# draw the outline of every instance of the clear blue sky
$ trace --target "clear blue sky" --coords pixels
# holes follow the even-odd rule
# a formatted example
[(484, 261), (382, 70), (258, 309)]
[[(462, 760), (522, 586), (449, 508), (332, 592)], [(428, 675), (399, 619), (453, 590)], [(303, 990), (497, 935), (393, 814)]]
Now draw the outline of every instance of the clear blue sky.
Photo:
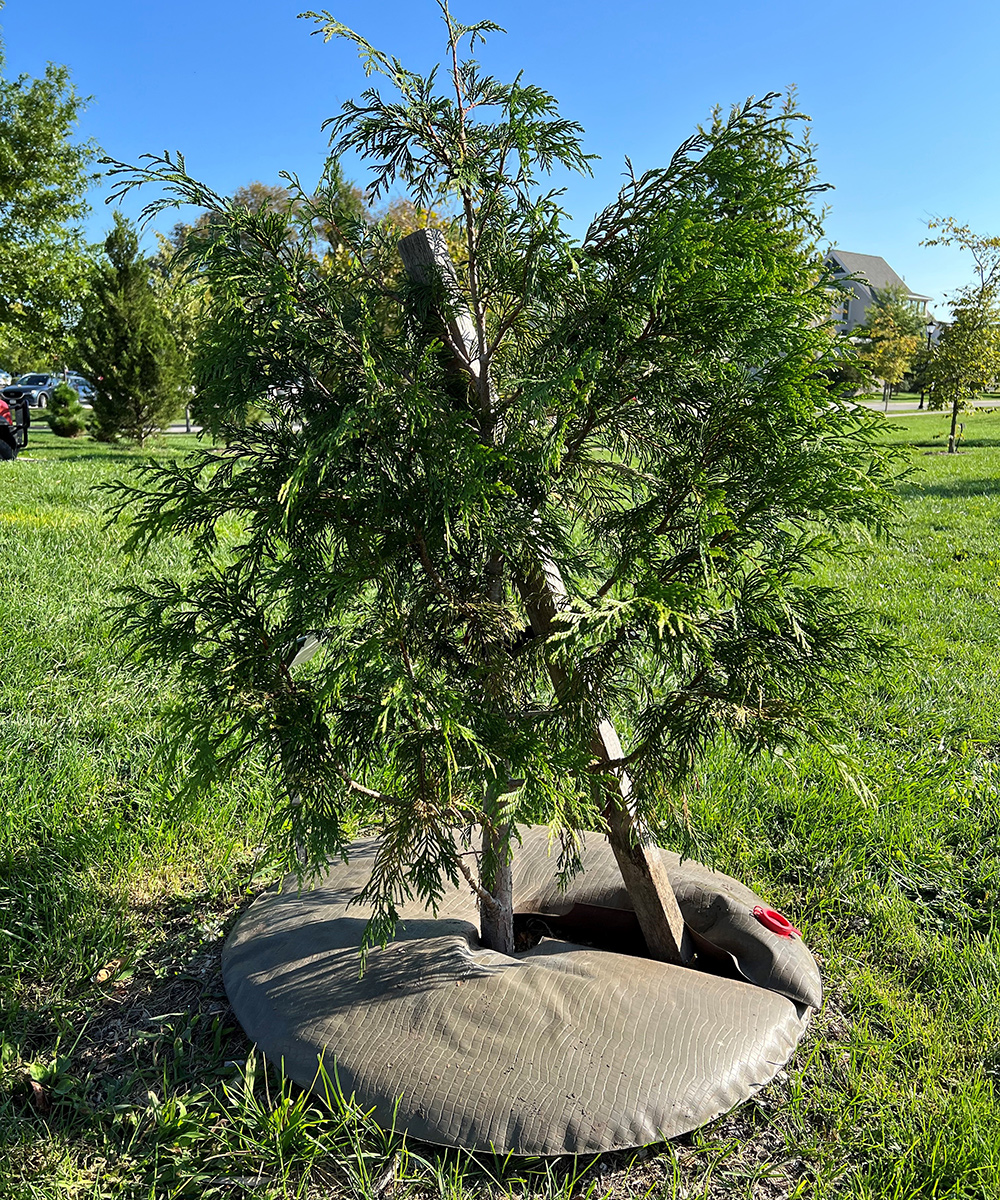
[[(696, 6), (669, 0), (559, 3), (554, 0), (453, 0), (457, 19), (491, 18), (508, 29), (477, 52), (482, 64), (504, 79), (518, 70), (557, 96), (564, 114), (585, 126), (587, 149), (600, 155), (593, 180), (571, 182), (566, 206), (583, 223), (615, 193), (625, 154), (639, 170), (662, 163), (713, 107), (797, 84), (802, 108), (811, 115), (822, 177), (832, 183), (827, 235), (841, 249), (884, 256), (914, 289), (937, 298), (971, 278), (971, 264), (956, 251), (919, 247), (929, 216), (951, 214), (982, 232), (1000, 233), (1000, 76), (994, 56), (1000, 41), (1000, 5), (996, 0), (820, 2), (816, 0), (707, 0)], [(9, 0), (0, 14), (9, 73), (39, 74), (47, 60), (69, 65), (78, 90), (93, 97), (80, 129), (114, 157), (134, 162), (142, 152), (180, 149), (191, 172), (224, 193), (252, 180), (276, 181), (282, 168), (314, 183), (326, 152), (320, 123), (365, 86), (361, 64), (347, 43), (323, 44), (297, 16), (303, 0)], [(332, 9), (335, 16), (418, 71), (442, 56), (441, 29), (432, 0), (344, 0)], [(90, 231), (96, 238), (111, 220), (97, 193)], [(349, 176), (363, 182), (358, 166), (345, 162)]]

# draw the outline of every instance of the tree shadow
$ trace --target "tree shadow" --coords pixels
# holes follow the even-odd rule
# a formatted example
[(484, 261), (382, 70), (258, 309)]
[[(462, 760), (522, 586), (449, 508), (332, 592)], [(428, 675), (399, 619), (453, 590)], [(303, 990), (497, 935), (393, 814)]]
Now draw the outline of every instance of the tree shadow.
[[(959, 444), (959, 450), (1000, 448), (1000, 438), (972, 434), (964, 436)], [(935, 438), (923, 438), (919, 440), (909, 441), (905, 443), (915, 450), (924, 450), (932, 452), (943, 452), (947, 450), (948, 434), (945, 432)]]
[[(93, 941), (81, 948), (70, 979), (55, 979), (56, 970), (7, 988), (0, 1027), (9, 1058), (0, 1069), (9, 1094), (7, 1112), (22, 1128), (26, 1142), (46, 1140), (54, 1129), (72, 1141), (87, 1141), (95, 1131), (104, 1133), (114, 1112), (147, 1108), (151, 1088), (164, 1099), (228, 1079), (253, 1048), (231, 1010), (222, 982), (221, 957), (225, 936), (252, 898), (237, 886), (227, 894), (203, 894), (138, 901), (106, 892), (89, 872), (72, 878), (61, 860), (51, 866), (65, 877), (54, 888), (42, 881), (31, 889), (32, 923), (41, 929), (47, 922), (58, 925), (70, 904), (79, 907), (96, 924), (119, 925), (126, 906), (150, 934), (133, 960), (107, 930), (94, 930)], [(13, 873), (21, 877), (38, 868), (38, 852), (29, 852), (18, 861), (7, 859), (0, 874), (0, 892)], [(43, 1072), (40, 1083), (29, 1084), (28, 1064)]]
[(930, 483), (910, 482), (901, 484), (898, 488), (899, 497), (906, 499), (934, 498), (945, 499), (966, 499), (979, 496), (991, 496), (1000, 494), (1000, 476), (975, 479), (956, 479)]
[(169, 447), (152, 447), (99, 451), (80, 451), (53, 449), (46, 447), (38, 447), (38, 451), (44, 451), (44, 455), (33, 456), (30, 445), (27, 453), (21, 456), (25, 461), (32, 460), (36, 462), (91, 461), (99, 461), (105, 463), (129, 463), (143, 460), (151, 456), (155, 457), (157, 451), (164, 450), (173, 455), (185, 451)]

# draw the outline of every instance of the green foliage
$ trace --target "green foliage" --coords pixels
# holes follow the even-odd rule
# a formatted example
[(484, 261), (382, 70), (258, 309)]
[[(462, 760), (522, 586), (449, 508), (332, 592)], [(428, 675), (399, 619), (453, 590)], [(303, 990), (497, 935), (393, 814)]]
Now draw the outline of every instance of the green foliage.
[(929, 368), (933, 358), (933, 347), (925, 336), (898, 390), (905, 392), (925, 394), (933, 386)]
[(158, 251), (150, 260), (150, 280), (158, 308), (173, 339), (176, 355), (174, 363), (174, 377), (178, 395), (177, 410), (188, 407), (195, 408), (193, 380), (193, 362), (198, 331), (210, 298), (201, 280), (186, 269), (180, 255), (170, 240), (158, 234)]
[(41, 78), (4, 78), (4, 51), (0, 44), (0, 280), (0, 360), (17, 371), (29, 370), (33, 362), (48, 361), (61, 349), (81, 303), (86, 282), (87, 252), (80, 226), (89, 209), (84, 195), (96, 176), (87, 171), (97, 152), (92, 142), (73, 142), (74, 130), (85, 102), (72, 87), (67, 69), (50, 63)]
[(889, 315), (901, 336), (921, 338), (926, 334), (926, 316), (908, 300), (907, 289), (898, 285), (892, 285), (884, 289), (873, 289), (873, 303), (867, 314), (869, 325), (873, 317), (879, 314)]
[(78, 357), (84, 369), (95, 381), (97, 392), (93, 402), (95, 437), (108, 442), (122, 435), (141, 444), (150, 433), (166, 425), (183, 403), (184, 364), (153, 281), (155, 274), (151, 262), (140, 253), (136, 232), (117, 212), (114, 227), (104, 243), (105, 257), (94, 266), (91, 281), (91, 296), (76, 331)]
[[(231, 200), (233, 204), (255, 212), (294, 213), (298, 206), (288, 188), (281, 185), (267, 184), (260, 181), (253, 181), (236, 189)], [(199, 215), (193, 223), (179, 222), (174, 226), (168, 240), (174, 250), (182, 250), (189, 241), (200, 245), (226, 235), (225, 226), (213, 211), (207, 210)], [(298, 232), (291, 226), (286, 235), (294, 241)]]
[(77, 392), (67, 382), (61, 381), (53, 389), (49, 404), (49, 408), (56, 407), (65, 407), (71, 404), (75, 400), (79, 399)]
[[(891, 305), (874, 306), (869, 310), (867, 323), (852, 330), (850, 336), (858, 342), (858, 361), (860, 366), (882, 382), (886, 402), (894, 386), (901, 382), (907, 371), (911, 369), (921, 345), (921, 338), (916, 332), (907, 332), (915, 327), (912, 319), (904, 319), (903, 312)], [(917, 322), (922, 331), (924, 325), (918, 316)], [(908, 313), (910, 318), (916, 314)]]
[[(236, 189), (229, 201), (232, 206), (259, 213), (287, 214), (291, 218), (300, 217), (303, 207), (294, 190), (295, 180), (287, 178), (292, 187), (253, 181)], [(331, 158), (327, 163), (317, 192), (337, 195), (341, 209), (355, 220), (371, 218), (366, 199), (361, 189), (347, 181), (337, 159)], [(169, 241), (175, 250), (183, 250), (189, 241), (201, 244), (226, 236), (227, 224), (213, 208), (202, 212), (193, 223), (178, 222), (172, 229)], [(292, 242), (302, 238), (313, 247), (327, 246), (327, 252), (335, 256), (340, 246), (340, 234), (335, 225), (320, 223), (312, 226), (293, 220), (288, 223), (285, 236)]]
[[(335, 152), (358, 151), (374, 163), (374, 195), (403, 184), (417, 206), (454, 205), (460, 215), (459, 295), (444, 276), (419, 284), (399, 280), (393, 226), (357, 218), (331, 197), (297, 191), (298, 213), (252, 210), (214, 195), (168, 155), (142, 170), (117, 164), (122, 191), (149, 180), (167, 189), (146, 211), (186, 202), (209, 209), (226, 235), (187, 249), (213, 295), (195, 370), (226, 447), (201, 450), (189, 463), (145, 467), (137, 484), (118, 488), (118, 512), (130, 514), (133, 551), (167, 535), (192, 545), (192, 577), (129, 590), (121, 615), (124, 631), (146, 660), (177, 671), (186, 700), (177, 712), (172, 741), (191, 785), (218, 779), (249, 756), (276, 772), (288, 801), (272, 830), (291, 857), (300, 843), (313, 861), (338, 851), (359, 818), (384, 835), (370, 893), (381, 914), (372, 935), (387, 935), (401, 894), (435, 901), (443, 878), (465, 872), (469, 830), (543, 820), (565, 834), (565, 865), (572, 865), (572, 831), (601, 824), (601, 773), (592, 753), (594, 722), (611, 716), (622, 733), (639, 816), (662, 833), (678, 789), (714, 741), (729, 740), (747, 755), (835, 732), (829, 696), (883, 645), (848, 598), (811, 577), (816, 563), (886, 526), (891, 466), (875, 445), (876, 420), (838, 403), (821, 373), (831, 359), (828, 286), (817, 250), (815, 163), (797, 135), (803, 118), (766, 98), (718, 116), (663, 167), (630, 179), (579, 242), (564, 229), (559, 192), (541, 187), (550, 169), (589, 170), (576, 127), (537, 86), (496, 81), (459, 53), (496, 27), (455, 25), (446, 9), (453, 95), (388, 58), (324, 15), (322, 31), (352, 39), (396, 94), (370, 90), (331, 123)], [(556, 564), (568, 591), (549, 633), (533, 631), (527, 612), (544, 563)], [(289, 231), (294, 220), (336, 223), (344, 247), (339, 271), (326, 270)], [(470, 310), (476, 338), (471, 357), (446, 321), (458, 304)], [(293, 667), (294, 651), (307, 634), (324, 646), (305, 668)], [(249, 430), (241, 420), (250, 404), (265, 410), (267, 422)]]
[(932, 408), (950, 407), (955, 401), (961, 406), (992, 384), (1000, 371), (1000, 339), (997, 334), (1000, 323), (1000, 307), (995, 293), (977, 288), (967, 288), (960, 291), (951, 305), (951, 321), (945, 326), (933, 351), (928, 368), (928, 375), (932, 388)]
[(938, 231), (937, 236), (924, 240), (921, 244), (926, 246), (955, 245), (971, 254), (975, 265), (976, 285), (980, 290), (989, 290), (1000, 286), (1000, 235), (979, 235), (967, 225), (961, 225), (952, 217), (934, 219), (928, 222), (928, 228), (931, 232)]
[(54, 389), (44, 416), (54, 434), (61, 437), (77, 437), (85, 431), (87, 426), (87, 419), (85, 411), (80, 403), (76, 391), (65, 382), (60, 382)]
[(1000, 237), (975, 234), (968, 226), (959, 225), (952, 217), (929, 222), (929, 228), (943, 230), (936, 238), (925, 241), (925, 245), (956, 245), (972, 254), (976, 270), (976, 281), (957, 291), (951, 303), (951, 320), (944, 328), (926, 366), (926, 375), (931, 391), (930, 407), (935, 408), (951, 407), (952, 421), (948, 451), (953, 454), (957, 450), (956, 431), (958, 413), (967, 401), (994, 384), (1000, 372)]

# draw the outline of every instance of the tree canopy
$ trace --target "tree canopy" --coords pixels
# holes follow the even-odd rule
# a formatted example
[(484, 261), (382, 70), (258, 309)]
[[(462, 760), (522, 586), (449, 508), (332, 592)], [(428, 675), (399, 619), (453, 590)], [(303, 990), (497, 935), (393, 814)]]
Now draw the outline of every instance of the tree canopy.
[(851, 331), (850, 336), (858, 345), (858, 360), (863, 368), (882, 383), (884, 400), (887, 404), (894, 386), (899, 383), (911, 368), (920, 349), (925, 328), (923, 317), (908, 305), (904, 294), (888, 291), (875, 293), (875, 302), (868, 310), (865, 323)]
[(873, 289), (872, 295), (873, 301), (866, 315), (870, 320), (880, 315), (889, 316), (901, 334), (918, 338), (926, 332), (927, 317), (909, 301), (907, 289), (899, 285), (890, 285), (882, 289)]
[(956, 452), (957, 415), (968, 401), (994, 383), (1000, 373), (1000, 236), (980, 235), (949, 217), (928, 222), (932, 231), (939, 230), (936, 236), (925, 241), (925, 245), (957, 245), (971, 254), (975, 265), (975, 280), (956, 292), (950, 301), (951, 321), (943, 328), (924, 371), (930, 387), (930, 408), (951, 408), (951, 425), (948, 448), (950, 454)]
[(54, 353), (60, 347), (79, 309), (86, 275), (86, 249), (81, 224), (88, 211), (86, 192), (96, 176), (88, 171), (97, 151), (92, 141), (74, 141), (75, 128), (85, 103), (73, 88), (67, 68), (49, 64), (43, 77), (5, 77), (3, 47), (0, 43), (0, 361), (16, 368)]
[[(874, 444), (876, 419), (839, 402), (822, 373), (834, 354), (815, 200), (821, 189), (798, 115), (770, 96), (719, 115), (682, 145), (668, 165), (629, 178), (580, 241), (566, 230), (561, 193), (543, 182), (554, 167), (588, 171), (578, 125), (562, 117), (552, 96), (519, 78), (503, 84), (462, 54), (498, 27), (457, 25), (444, 6), (450, 64), (445, 73), (415, 74), (324, 14), (315, 17), (323, 34), (350, 38), (392, 94), (371, 88), (330, 122), (335, 152), (357, 151), (373, 165), (373, 198), (402, 185), (416, 207), (453, 206), (459, 213), (461, 261), (410, 279), (397, 271), (398, 228), (358, 217), (331, 195), (293, 190), (299, 211), (257, 212), (215, 195), (168, 156), (140, 169), (116, 163), (122, 190), (150, 181), (164, 190), (146, 211), (189, 202), (213, 211), (226, 236), (188, 248), (214, 297), (196, 366), (226, 439), (183, 465), (149, 468), (117, 494), (135, 549), (159, 535), (190, 538), (194, 577), (132, 589), (122, 615), (127, 634), (146, 657), (176, 671), (188, 700), (175, 716), (173, 744), (192, 783), (220, 778), (246, 755), (263, 755), (280, 781), (275, 840), (316, 860), (342, 849), (360, 821), (383, 835), (368, 894), (377, 910), (370, 937), (387, 937), (402, 894), (436, 901), (444, 879), (466, 877), (489, 908), (519, 823), (544, 821), (563, 837), (563, 867), (573, 868), (576, 830), (606, 826), (608, 783), (630, 773), (630, 811), (661, 838), (676, 812), (678, 789), (717, 737), (751, 755), (799, 737), (830, 738), (830, 692), (882, 643), (842, 596), (810, 575), (818, 560), (886, 524), (891, 468)], [(293, 220), (336, 226), (344, 248), (339, 271), (325, 270), (288, 231)], [(613, 720), (622, 738), (619, 758), (595, 750), (595, 730)], [(265, 410), (267, 422), (247, 429), (240, 421), (249, 403)], [(299, 649), (319, 643), (319, 653), (299, 666)]]

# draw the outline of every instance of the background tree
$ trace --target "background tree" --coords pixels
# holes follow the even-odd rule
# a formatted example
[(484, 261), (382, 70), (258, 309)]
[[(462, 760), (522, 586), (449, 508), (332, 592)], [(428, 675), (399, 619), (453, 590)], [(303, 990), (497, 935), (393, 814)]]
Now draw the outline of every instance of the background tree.
[(340, 269), (350, 258), (350, 251), (342, 227), (353, 228), (358, 222), (375, 220), (366, 195), (361, 187), (347, 180), (336, 156), (331, 156), (325, 165), (322, 177), (312, 197), (311, 212), (303, 230), (303, 239), (313, 247), (314, 252), (324, 263), (327, 269)]
[(905, 377), (902, 384), (902, 391), (919, 392), (920, 396), (918, 411), (924, 409), (928, 394), (933, 388), (933, 380), (930, 368), (933, 360), (934, 350), (930, 330), (925, 330), (925, 335)]
[(927, 368), (930, 391), (929, 407), (939, 409), (951, 406), (951, 417), (948, 452), (955, 453), (957, 449), (956, 436), (959, 413), (966, 403), (994, 384), (1000, 370), (1000, 306), (994, 290), (975, 285), (959, 291), (951, 303), (951, 320), (943, 329), (931, 353)]
[[(121, 620), (142, 655), (176, 672), (187, 701), (175, 715), (172, 739), (191, 787), (221, 777), (244, 755), (263, 755), (281, 781), (273, 835), (291, 857), (300, 843), (313, 862), (341, 850), (359, 822), (382, 833), (368, 896), (375, 908), (370, 938), (389, 936), (402, 894), (434, 903), (446, 881), (466, 877), (479, 896), (486, 943), (507, 949), (511, 918), (504, 885), (518, 824), (544, 821), (562, 836), (562, 867), (573, 869), (577, 831), (609, 826), (625, 797), (645, 836), (666, 836), (679, 788), (713, 740), (726, 737), (747, 754), (833, 730), (829, 692), (882, 645), (843, 597), (810, 577), (812, 565), (886, 518), (890, 470), (875, 445), (874, 420), (832, 400), (823, 372), (833, 353), (814, 199), (820, 189), (796, 112), (774, 111), (772, 96), (719, 116), (660, 169), (632, 178), (579, 242), (565, 230), (559, 195), (539, 183), (550, 168), (589, 169), (577, 129), (536, 86), (495, 81), (459, 51), (497, 27), (456, 25), (447, 10), (450, 95), (323, 15), (325, 35), (350, 37), (397, 93), (387, 101), (373, 88), (332, 122), (336, 151), (358, 151), (374, 164), (373, 202), (401, 183), (415, 206), (458, 211), (462, 261), (401, 279), (395, 267), (397, 230), (301, 193), (298, 219), (336, 224), (345, 248), (340, 271), (325, 270), (287, 230), (291, 215), (253, 212), (214, 195), (167, 156), (144, 170), (126, 167), (120, 191), (151, 180), (167, 190), (147, 211), (189, 202), (217, 213), (227, 235), (201, 248), (188, 246), (213, 295), (196, 368), (229, 443), (119, 488), (119, 510), (131, 514), (133, 548), (162, 535), (193, 538), (193, 577), (131, 590)], [(266, 426), (240, 424), (248, 403), (266, 409)], [(607, 722), (621, 730), (622, 749), (608, 753)], [(320, 643), (322, 650), (300, 668), (297, 655)]]
[[(299, 205), (289, 188), (281, 184), (270, 184), (257, 180), (237, 188), (232, 197), (232, 203), (253, 212), (282, 213), (286, 212), (294, 214)], [(225, 235), (225, 226), (218, 214), (209, 209), (198, 215), (193, 223), (179, 222), (175, 224), (168, 239), (176, 250), (180, 250), (188, 239), (204, 242)], [(286, 236), (293, 239), (299, 235), (294, 223), (287, 223)]]
[(84, 195), (96, 176), (87, 170), (97, 151), (93, 143), (72, 140), (84, 102), (72, 87), (66, 68), (49, 64), (42, 78), (5, 78), (3, 48), (0, 43), (0, 361), (17, 371), (42, 362), (48, 370), (52, 359), (64, 346), (65, 336), (79, 309), (86, 280), (88, 255), (81, 224), (89, 209)]
[[(305, 223), (297, 219), (303, 211), (298, 194), (301, 190), (295, 178), (287, 177), (287, 184), (271, 184), (255, 181), (236, 189), (228, 201), (229, 205), (257, 213), (285, 214), (291, 218), (285, 225), (285, 236), (292, 241), (302, 239), (312, 247), (320, 258), (325, 254), (336, 256), (342, 240), (337, 227), (318, 219)], [(354, 219), (373, 219), (365, 195), (361, 188), (347, 180), (337, 159), (332, 157), (326, 163), (311, 210), (315, 216), (323, 210), (347, 213)], [(226, 235), (226, 220), (217, 210), (209, 209), (199, 214), (193, 223), (179, 222), (174, 225), (168, 240), (175, 250), (181, 250), (189, 238), (201, 242)], [(322, 205), (314, 202), (322, 193), (327, 202)]]
[[(238, 211), (277, 218), (281, 236), (313, 257), (321, 270), (340, 270), (347, 252), (339, 224), (376, 221), (361, 188), (346, 179), (337, 159), (331, 156), (309, 204), (304, 206), (298, 194), (301, 190), (296, 180), (288, 176), (288, 186), (252, 182), (237, 189), (230, 198), (214, 197), (217, 207), (204, 210), (192, 223), (178, 222), (162, 241), (154, 263), (154, 283), (171, 323), (186, 376), (190, 376), (190, 408), (196, 420), (207, 429), (218, 432), (211, 400), (212, 388), (203, 388), (197, 376), (195, 349), (198, 331), (212, 301), (212, 293), (198, 259), (209, 244), (227, 236), (229, 214)], [(411, 218), (404, 232), (415, 229), (415, 218), (404, 206), (383, 219)], [(244, 420), (260, 420), (263, 412), (253, 404), (245, 406)], [(283, 388), (289, 380), (275, 380), (273, 388)]]
[(866, 312), (866, 317), (871, 318), (879, 314), (888, 314), (902, 334), (920, 338), (926, 331), (926, 316), (909, 301), (906, 289), (898, 285), (891, 285), (883, 289), (872, 289), (872, 304)]
[(183, 403), (181, 364), (176, 342), (154, 288), (152, 263), (139, 250), (138, 238), (132, 226), (116, 212), (114, 226), (104, 244), (104, 255), (92, 271), (88, 304), (76, 330), (77, 355), (86, 373), (90, 375), (97, 389), (93, 402), (95, 436), (102, 440), (113, 440), (122, 435), (141, 444), (150, 433), (166, 425)]
[(912, 319), (903, 320), (901, 313), (888, 306), (873, 305), (868, 311), (866, 324), (851, 331), (851, 336), (857, 343), (859, 364), (882, 382), (883, 396), (886, 409), (893, 389), (911, 368), (921, 345), (920, 332), (910, 332), (915, 322), (921, 331), (924, 325), (918, 314), (912, 313)]
[(958, 413), (967, 402), (995, 383), (1000, 370), (1000, 236), (976, 234), (968, 225), (959, 225), (953, 217), (929, 221), (929, 230), (941, 230), (936, 237), (923, 241), (924, 245), (957, 245), (971, 254), (975, 265), (975, 281), (957, 292), (950, 304), (951, 320), (942, 331), (926, 366), (931, 392), (930, 408), (952, 407), (948, 451), (955, 454)]

